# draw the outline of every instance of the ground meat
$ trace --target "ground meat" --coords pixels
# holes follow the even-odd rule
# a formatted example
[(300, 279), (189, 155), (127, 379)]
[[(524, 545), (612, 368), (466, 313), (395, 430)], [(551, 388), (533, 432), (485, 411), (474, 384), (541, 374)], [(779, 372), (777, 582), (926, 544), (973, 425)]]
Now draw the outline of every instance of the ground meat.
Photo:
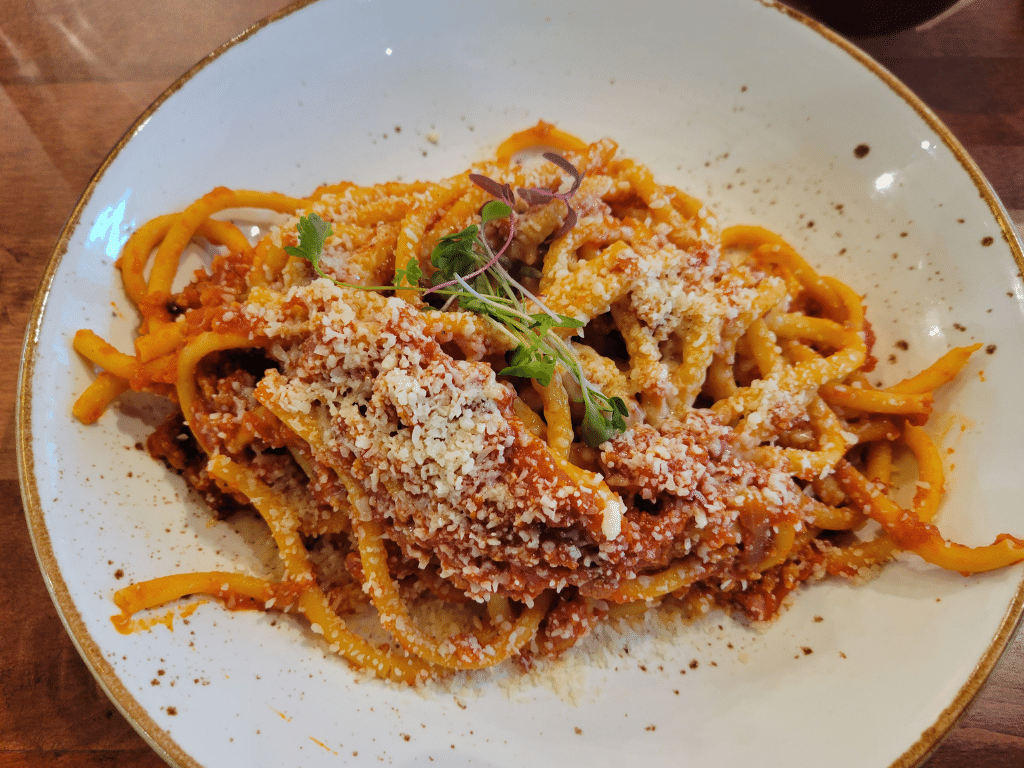
[(147, 439), (147, 448), (151, 456), (162, 461), (171, 469), (178, 473), (209, 507), (217, 519), (223, 519), (242, 509), (252, 509), (247, 499), (224, 492), (206, 472), (207, 456), (199, 447), (192, 433), (188, 428), (181, 413), (175, 413), (164, 421)]

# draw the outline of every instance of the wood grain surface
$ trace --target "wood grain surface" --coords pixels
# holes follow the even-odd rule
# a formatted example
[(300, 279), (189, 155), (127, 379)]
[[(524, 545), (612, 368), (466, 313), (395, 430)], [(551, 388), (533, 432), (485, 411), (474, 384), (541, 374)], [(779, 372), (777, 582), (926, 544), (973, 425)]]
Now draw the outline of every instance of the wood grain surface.
[[(183, 72), (216, 47), (289, 3), (282, 0), (162, 0), (158, 3), (133, 0), (0, 0), (0, 429), (0, 766), (156, 768), (165, 764), (122, 718), (86, 670), (51, 604), (34, 557), (20, 500), (15, 449), (15, 396), (18, 362), (31, 303), (49, 254), (69, 213), (98, 165), (141, 111)], [(929, 28), (854, 40), (899, 77), (943, 119), (982, 168), (1019, 227), (1024, 223), (1024, 4), (1019, 0), (977, 0)], [(1018, 631), (1006, 654), (960, 722), (926, 762), (927, 768), (1021, 768), (1024, 764), (1024, 636)]]

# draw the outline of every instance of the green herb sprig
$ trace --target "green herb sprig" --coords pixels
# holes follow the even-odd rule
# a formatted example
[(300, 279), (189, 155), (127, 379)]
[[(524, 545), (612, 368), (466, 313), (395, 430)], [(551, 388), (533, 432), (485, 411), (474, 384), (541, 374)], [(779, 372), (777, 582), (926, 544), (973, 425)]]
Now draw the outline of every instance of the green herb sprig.
[[(498, 374), (535, 379), (543, 386), (549, 386), (559, 364), (566, 370), (579, 387), (579, 400), (584, 406), (584, 416), (581, 426), (582, 437), (589, 446), (596, 447), (626, 430), (628, 411), (623, 398), (607, 396), (588, 380), (580, 362), (570, 345), (557, 333), (556, 329), (579, 329), (585, 324), (580, 320), (553, 312), (510, 275), (481, 236), (475, 224), (460, 232), (443, 237), (432, 253), (431, 262), (436, 269), (432, 279), (438, 287), (434, 290), (450, 294), (449, 303), (457, 302), (460, 308), (480, 314), (513, 340), (516, 345), (505, 368)], [(543, 311), (529, 313), (525, 299)], [(457, 286), (463, 290), (444, 290), (444, 286)]]
[(333, 234), (333, 227), (316, 213), (312, 212), (299, 218), (297, 225), (298, 246), (285, 246), (283, 250), (290, 255), (309, 261), (319, 276), (334, 280), (323, 272), (320, 263), (324, 247), (328, 238)]
[[(528, 204), (541, 204), (558, 198), (566, 204), (567, 215), (552, 240), (571, 230), (578, 218), (569, 201), (582, 182), (582, 174), (563, 157), (550, 153), (543, 156), (570, 174), (575, 179), (566, 193), (537, 188), (512, 190), (510, 186), (478, 174), (470, 174), (470, 180), (495, 197), (481, 208), (481, 225), (508, 218), (508, 233), (502, 247), (494, 252), (476, 224), (441, 238), (431, 253), (431, 263), (435, 268), (429, 288), (420, 287), (424, 274), (417, 258), (410, 258), (404, 268), (397, 268), (392, 286), (364, 286), (338, 282), (324, 273), (319, 263), (326, 240), (334, 233), (331, 225), (314, 212), (298, 219), (298, 246), (285, 246), (286, 253), (309, 261), (317, 274), (345, 287), (366, 290), (415, 290), (448, 296), (444, 309), (454, 304), (480, 315), (511, 339), (515, 346), (507, 365), (498, 375), (536, 379), (542, 386), (549, 386), (560, 365), (577, 384), (585, 412), (580, 431), (587, 446), (596, 447), (626, 430), (628, 410), (622, 398), (607, 396), (588, 380), (577, 355), (557, 331), (583, 328), (584, 323), (574, 318), (554, 313), (509, 273), (500, 260), (514, 238), (516, 221), (514, 211), (517, 196)], [(542, 311), (529, 313), (527, 301)]]

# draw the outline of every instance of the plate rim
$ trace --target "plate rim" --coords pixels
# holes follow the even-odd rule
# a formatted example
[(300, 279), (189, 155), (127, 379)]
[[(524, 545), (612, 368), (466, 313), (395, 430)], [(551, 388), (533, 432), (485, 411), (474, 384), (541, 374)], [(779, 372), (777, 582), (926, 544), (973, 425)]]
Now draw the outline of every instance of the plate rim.
[[(131, 124), (96, 169), (72, 210), (47, 260), (31, 309), (24, 338), (15, 399), (16, 445), (19, 483), (28, 530), (40, 572), (62, 624), (83, 661), (108, 698), (145, 741), (169, 764), (178, 768), (202, 768), (129, 692), (86, 628), (56, 562), (36, 480), (32, 444), (32, 408), (30, 387), (33, 380), (40, 332), (54, 278), (66, 254), (72, 233), (78, 228), (82, 213), (109, 167), (152, 115), (172, 96), (217, 58), (263, 29), (320, 0), (297, 0), (260, 20), (212, 50), (171, 83)], [(891, 72), (864, 51), (824, 25), (778, 0), (757, 0), (764, 7), (776, 10), (819, 34), (874, 74), (933, 130), (971, 180), (992, 213), (1019, 269), (1024, 270), (1024, 246), (996, 192), (968, 152), (935, 112)], [(971, 703), (1008, 647), (1011, 638), (1024, 617), (1024, 579), (1023, 575), (994, 635), (966, 681), (936, 719), (888, 768), (916, 768), (938, 747)]]

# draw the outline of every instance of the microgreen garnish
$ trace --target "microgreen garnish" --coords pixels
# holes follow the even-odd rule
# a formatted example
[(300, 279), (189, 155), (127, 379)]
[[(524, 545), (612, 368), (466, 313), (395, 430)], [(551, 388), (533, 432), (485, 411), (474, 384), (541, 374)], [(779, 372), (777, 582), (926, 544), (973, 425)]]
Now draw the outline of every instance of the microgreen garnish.
[(301, 217), (297, 223), (298, 241), (298, 246), (285, 246), (284, 250), (289, 254), (309, 261), (319, 276), (330, 278), (322, 270), (320, 264), (323, 248), (327, 240), (333, 233), (333, 227), (316, 213), (314, 212)]
[(405, 268), (395, 270), (393, 281), (395, 287), (417, 286), (422, 278), (423, 274), (418, 259), (414, 257), (410, 257)]
[[(461, 309), (477, 312), (512, 338), (516, 344), (506, 367), (498, 374), (535, 379), (543, 386), (549, 386), (559, 364), (565, 369), (578, 386), (585, 413), (581, 426), (583, 440), (593, 448), (625, 430), (628, 411), (622, 398), (606, 396), (588, 380), (571, 346), (555, 330), (583, 328), (584, 323), (574, 318), (554, 313), (512, 276), (501, 262), (501, 257), (513, 239), (515, 231), (515, 196), (530, 204), (541, 204), (560, 198), (567, 206), (567, 220), (553, 237), (566, 233), (577, 220), (568, 199), (579, 189), (583, 177), (572, 164), (557, 155), (544, 156), (572, 175), (575, 182), (564, 194), (544, 189), (517, 189), (514, 195), (509, 185), (473, 173), (470, 180), (498, 199), (487, 202), (481, 210), (482, 224), (508, 218), (508, 234), (501, 248), (494, 253), (476, 224), (461, 231), (441, 238), (431, 254), (431, 262), (436, 270), (432, 277), (434, 291), (451, 296), (449, 303), (457, 301)], [(531, 313), (527, 311), (527, 301), (543, 311)], [(462, 291), (450, 290), (457, 285)]]
[[(417, 258), (411, 257), (403, 268), (396, 268), (392, 286), (364, 286), (332, 281), (341, 286), (365, 290), (416, 290), (426, 294), (436, 293), (448, 297), (445, 308), (456, 302), (461, 309), (478, 313), (509, 337), (516, 344), (507, 365), (498, 375), (536, 379), (543, 386), (549, 386), (558, 366), (562, 366), (576, 383), (585, 412), (581, 427), (582, 439), (593, 448), (625, 431), (628, 411), (623, 398), (606, 396), (588, 380), (573, 349), (555, 330), (583, 328), (583, 321), (553, 312), (508, 272), (501, 260), (516, 232), (515, 208), (517, 197), (528, 205), (541, 205), (557, 199), (566, 204), (566, 217), (551, 239), (562, 236), (574, 226), (578, 216), (568, 201), (581, 185), (583, 176), (571, 163), (555, 153), (547, 153), (543, 156), (573, 177), (571, 187), (563, 193), (541, 188), (512, 188), (480, 174), (470, 174), (471, 181), (495, 198), (481, 206), (481, 225), (471, 224), (462, 231), (441, 237), (431, 254), (432, 288), (419, 287), (424, 274)], [(318, 275), (331, 279), (320, 266), (323, 247), (334, 229), (315, 212), (298, 219), (298, 246), (285, 246), (286, 253), (309, 261)], [(483, 226), (507, 218), (509, 230), (501, 247), (494, 252), (481, 231)], [(529, 313), (527, 302), (542, 311)]]
[(285, 246), (284, 250), (290, 255), (309, 261), (318, 275), (332, 281), (337, 285), (355, 289), (368, 290), (391, 290), (398, 287), (415, 289), (423, 277), (423, 273), (418, 261), (415, 257), (410, 258), (404, 268), (395, 270), (392, 286), (365, 286), (347, 283), (335, 280), (325, 273), (320, 265), (324, 246), (328, 237), (333, 234), (333, 226), (313, 211), (301, 217), (297, 222), (298, 246)]
[(577, 221), (577, 215), (575, 211), (569, 204), (569, 199), (578, 191), (584, 176), (566, 159), (555, 153), (544, 153), (543, 157), (561, 168), (573, 177), (573, 182), (570, 188), (564, 193), (560, 193), (541, 188), (517, 189), (517, 195), (530, 205), (545, 203), (555, 199), (560, 199), (565, 203), (567, 210), (567, 215), (559, 229), (550, 238), (557, 239), (573, 228)]

